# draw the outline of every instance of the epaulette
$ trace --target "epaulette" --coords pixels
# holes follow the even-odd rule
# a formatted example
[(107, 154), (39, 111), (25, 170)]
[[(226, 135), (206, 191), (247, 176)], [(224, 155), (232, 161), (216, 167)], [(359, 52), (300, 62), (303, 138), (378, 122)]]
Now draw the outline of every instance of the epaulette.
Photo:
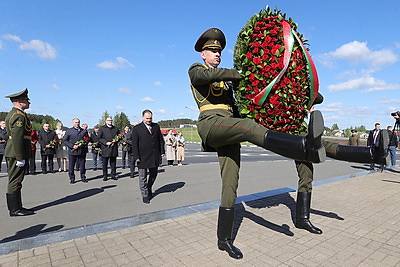
[(20, 115), (24, 115), (24, 114), (21, 110), (17, 109), (16, 108), (16, 113)]

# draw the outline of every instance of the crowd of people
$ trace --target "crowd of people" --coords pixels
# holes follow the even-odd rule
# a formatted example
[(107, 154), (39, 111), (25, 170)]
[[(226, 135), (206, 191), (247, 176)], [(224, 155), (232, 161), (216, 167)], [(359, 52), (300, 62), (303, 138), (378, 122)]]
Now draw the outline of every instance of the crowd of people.
[[(152, 121), (152, 113), (149, 109), (142, 112), (143, 122), (137, 122), (132, 126), (126, 125), (123, 133), (114, 125), (111, 117), (106, 118), (105, 124), (99, 127), (96, 126), (89, 135), (88, 124), (80, 124), (80, 119), (76, 118), (72, 119), (72, 127), (64, 130), (61, 122), (57, 122), (55, 131), (51, 129), (49, 123), (44, 123), (40, 131), (33, 130), (32, 125), (25, 111), (30, 105), (27, 88), (24, 91), (8, 96), (13, 104), (13, 108), (7, 115), (5, 121), (0, 121), (0, 166), (5, 155), (8, 175), (7, 205), (11, 216), (23, 216), (35, 214), (33, 210), (27, 209), (22, 206), (21, 194), (22, 184), (25, 175), (36, 175), (35, 157), (38, 142), (40, 147), (41, 165), (42, 174), (56, 173), (54, 166), (54, 156), (57, 160), (58, 172), (67, 172), (71, 184), (76, 183), (75, 170), (79, 172), (81, 181), (87, 184), (86, 169), (86, 158), (90, 146), (93, 160), (93, 170), (97, 170), (98, 166), (102, 170), (103, 182), (109, 179), (118, 180), (116, 169), (119, 146), (122, 146), (122, 168), (126, 167), (127, 160), (130, 171), (130, 177), (134, 178), (135, 164), (138, 169), (139, 183), (144, 203), (149, 204), (152, 197), (152, 188), (158, 173), (158, 168), (162, 163), (162, 158), (165, 153), (165, 141), (158, 124)], [(183, 162), (185, 141), (181, 133), (176, 137), (170, 133), (166, 139), (172, 141), (171, 146), (178, 150), (179, 165)]]
[[(121, 147), (121, 159), (122, 169), (130, 168), (130, 177), (134, 179), (135, 167), (135, 163), (132, 159), (132, 146), (131, 137), (133, 127), (140, 123), (136, 122), (131, 126), (128, 125), (124, 127), (124, 132), (118, 137), (119, 131), (112, 123), (112, 118), (107, 118), (106, 124), (100, 127), (96, 125), (90, 133), (89, 132), (87, 123), (79, 127), (88, 133), (87, 140), (80, 145), (84, 147), (82, 155), (84, 157), (85, 168), (86, 170), (86, 157), (89, 152), (92, 154), (92, 169), (95, 171), (99, 169), (103, 170), (104, 180), (108, 180), (107, 168), (108, 162), (110, 162), (111, 178), (117, 180), (115, 169), (116, 169), (116, 162), (118, 147)], [(64, 130), (64, 126), (61, 122), (57, 122), (55, 131), (51, 129), (48, 123), (43, 123), (43, 131), (31, 130), (31, 147), (30, 158), (25, 165), (25, 175), (35, 175), (38, 173), (36, 169), (36, 152), (39, 147), (41, 159), (40, 167), (43, 174), (62, 172), (67, 172), (74, 169), (80, 172), (81, 166), (78, 161), (70, 166), (67, 163), (74, 161), (69, 158), (68, 147), (64, 140), (68, 130)], [(182, 166), (184, 159), (184, 148), (186, 144), (185, 139), (180, 131), (174, 134), (173, 130), (168, 130), (168, 134), (164, 136), (166, 146), (168, 166), (174, 166), (175, 159), (177, 162), (177, 166)], [(1, 171), (1, 164), (3, 161), (5, 148), (8, 137), (6, 129), (5, 121), (0, 121), (0, 173)], [(99, 140), (103, 138), (111, 139), (116, 138), (120, 138), (115, 147), (117, 149), (112, 149), (115, 145), (102, 147)], [(80, 124), (79, 119), (74, 119), (73, 123), (73, 127), (77, 128)], [(104, 135), (108, 128), (113, 128), (114, 132), (108, 133), (105, 138)], [(7, 161), (4, 160), (6, 166), (5, 173), (7, 170)], [(106, 162), (103, 169), (103, 163), (104, 157)], [(55, 167), (55, 161), (58, 165)]]

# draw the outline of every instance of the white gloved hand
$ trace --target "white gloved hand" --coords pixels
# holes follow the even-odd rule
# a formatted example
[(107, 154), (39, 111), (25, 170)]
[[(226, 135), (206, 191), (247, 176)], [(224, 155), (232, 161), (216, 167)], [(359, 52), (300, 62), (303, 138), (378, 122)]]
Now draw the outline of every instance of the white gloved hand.
[(23, 167), (25, 164), (25, 160), (18, 160), (16, 164), (17, 167)]

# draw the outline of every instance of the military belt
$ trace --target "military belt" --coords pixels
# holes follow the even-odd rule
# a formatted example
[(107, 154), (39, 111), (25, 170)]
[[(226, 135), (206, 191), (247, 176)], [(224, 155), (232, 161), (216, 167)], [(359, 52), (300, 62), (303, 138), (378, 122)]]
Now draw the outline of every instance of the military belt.
[[(30, 140), (33, 138), (30, 136), (24, 135), (24, 137), (22, 138)], [(12, 139), (12, 136), (9, 136), (9, 139)]]
[(200, 112), (208, 110), (218, 109), (231, 110), (231, 107), (227, 106), (229, 105), (223, 104), (208, 104), (203, 106), (202, 106), (199, 108)]

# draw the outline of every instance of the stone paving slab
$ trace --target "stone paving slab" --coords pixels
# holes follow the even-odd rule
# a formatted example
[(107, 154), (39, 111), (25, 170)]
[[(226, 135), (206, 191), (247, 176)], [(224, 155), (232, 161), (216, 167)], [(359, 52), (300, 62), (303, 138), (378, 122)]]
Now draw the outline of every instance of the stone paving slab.
[(235, 233), (235, 243), (243, 252), (244, 258), (240, 260), (231, 259), (226, 252), (219, 251), (216, 246), (216, 231), (217, 209), (207, 210), (181, 216), (83, 237), (67, 241), (20, 251), (0, 256), (0, 266), (160, 266), (226, 266), (230, 265), (251, 266), (400, 266), (400, 176), (398, 172), (385, 171), (323, 184), (314, 187), (311, 213), (312, 222), (325, 232), (321, 235), (315, 235), (295, 228), (292, 221), (295, 210), (295, 192), (288, 192), (240, 203), (236, 206)]

